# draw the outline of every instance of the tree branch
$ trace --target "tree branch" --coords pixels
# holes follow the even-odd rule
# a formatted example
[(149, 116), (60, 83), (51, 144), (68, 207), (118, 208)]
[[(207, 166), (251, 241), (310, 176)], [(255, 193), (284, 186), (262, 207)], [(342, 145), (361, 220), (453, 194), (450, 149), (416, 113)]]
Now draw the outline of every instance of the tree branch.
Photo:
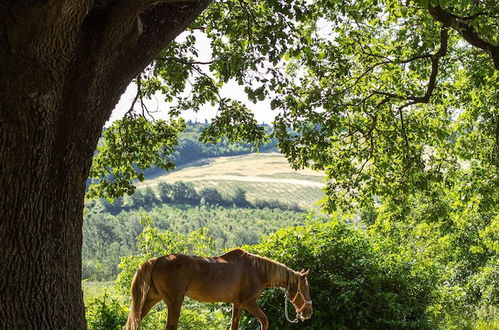
[(438, 74), (439, 64), (440, 59), (445, 56), (447, 52), (448, 40), (448, 30), (442, 27), (440, 35), (440, 48), (431, 58), (432, 65), (432, 69), (426, 91), (424, 97), (412, 97), (414, 103), (427, 103), (432, 95), (436, 85), (436, 79)]
[(477, 47), (486, 51), (491, 55), (495, 69), (499, 71), (499, 46), (491, 43), (483, 39), (474, 29), (470, 24), (463, 22), (463, 20), (468, 20), (472, 18), (472, 16), (461, 19), (457, 16), (447, 12), (439, 6), (434, 7), (429, 3), (428, 9), (431, 16), (436, 20), (442, 23), (444, 27), (450, 27), (457, 31), (467, 42), (473, 46)]
[[(398, 99), (410, 101), (403, 105), (399, 108), (402, 109), (408, 106), (419, 103), (428, 103), (431, 97), (436, 86), (436, 82), (438, 74), (439, 66), (440, 59), (447, 54), (448, 40), (448, 32), (447, 28), (442, 28), (440, 34), (440, 47), (437, 52), (429, 57), (432, 63), (430, 76), (428, 82), (426, 91), (423, 96), (405, 96), (383, 91), (372, 91), (373, 93), (383, 95), (390, 98)], [(427, 58), (420, 56), (417, 58)]]
[[(155, 57), (164, 46), (173, 39), (189, 25), (210, 2), (210, 0), (202, 0), (194, 2), (186, 2), (181, 4), (173, 3), (163, 3), (146, 12), (141, 12), (140, 17), (143, 27), (143, 31), (138, 37), (137, 41), (131, 45), (123, 44), (119, 50), (123, 55), (110, 72), (111, 76), (116, 75), (120, 76), (124, 73), (130, 74), (134, 76), (138, 74), (142, 68), (153, 61)], [(137, 59), (142, 60), (142, 65), (138, 71), (135, 67)]]
[(210, 61), (189, 61), (182, 58), (174, 57), (159, 57), (155, 59), (157, 60), (166, 61), (174, 61), (187, 65), (209, 65), (215, 62), (215, 59), (214, 59)]

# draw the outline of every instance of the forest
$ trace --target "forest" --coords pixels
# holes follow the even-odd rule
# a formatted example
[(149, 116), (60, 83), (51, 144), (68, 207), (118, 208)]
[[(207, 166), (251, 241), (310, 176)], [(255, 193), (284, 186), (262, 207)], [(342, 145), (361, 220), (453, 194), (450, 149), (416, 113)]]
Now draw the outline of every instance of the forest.
[[(119, 272), (118, 265), (121, 258), (138, 252), (136, 237), (141, 233), (144, 227), (140, 220), (142, 215), (146, 214), (152, 219), (151, 226), (161, 230), (167, 230), (186, 235), (195, 230), (206, 230), (209, 237), (213, 238), (217, 253), (239, 246), (258, 243), (261, 237), (278, 229), (304, 223), (304, 210), (278, 201), (258, 200), (253, 204), (245, 198), (244, 190), (236, 189), (233, 195), (225, 198), (215, 189), (206, 188), (197, 193), (192, 185), (180, 182), (171, 185), (167, 184), (160, 185), (158, 195), (149, 187), (144, 193), (137, 191), (130, 197), (129, 204), (124, 204), (118, 199), (111, 203), (105, 199), (88, 202), (85, 209), (84, 235), (82, 275), (83, 279), (106, 281), (113, 280)], [(171, 197), (161, 198), (168, 187), (174, 192)], [(181, 196), (174, 195), (176, 190), (182, 192)]]

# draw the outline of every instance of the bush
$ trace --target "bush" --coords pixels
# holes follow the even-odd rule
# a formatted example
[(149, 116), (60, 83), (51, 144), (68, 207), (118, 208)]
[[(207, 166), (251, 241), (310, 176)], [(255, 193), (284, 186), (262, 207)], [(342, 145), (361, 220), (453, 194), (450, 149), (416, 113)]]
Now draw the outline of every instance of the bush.
[(107, 293), (102, 296), (91, 299), (89, 303), (86, 306), (86, 315), (87, 325), (89, 330), (121, 330), (126, 322), (128, 314), (127, 309), (120, 302), (117, 298), (110, 297)]
[[(98, 297), (92, 298), (86, 306), (86, 312), (87, 326), (89, 330), (122, 330), (125, 324), (128, 316), (128, 307), (125, 302), (129, 302), (129, 297), (123, 298), (116, 296), (112, 296), (107, 293)], [(179, 322), (182, 329), (187, 330), (209, 329), (214, 330), (224, 330), (231, 323), (227, 313), (223, 313), (217, 305), (211, 304), (202, 304), (194, 302), (187, 298), (183, 305)], [(140, 329), (144, 330), (163, 329), (167, 320), (167, 309), (163, 303), (158, 303), (146, 316), (141, 323)]]
[[(283, 263), (295, 270), (306, 268), (310, 269), (309, 281), (311, 297), (314, 305), (314, 313), (311, 319), (302, 324), (294, 325), (286, 322), (283, 311), (283, 293), (279, 290), (270, 290), (264, 293), (261, 299), (262, 308), (269, 317), (272, 328), (285, 329), (307, 328), (312, 329), (419, 329), (432, 327), (425, 309), (431, 303), (432, 280), (427, 273), (419, 273), (409, 264), (396, 262), (391, 258), (378, 252), (377, 243), (373, 243), (360, 231), (340, 220), (324, 223), (318, 223), (281, 230), (267, 237), (259, 245), (243, 247), (253, 252)], [(245, 318), (244, 322), (247, 327), (253, 328), (255, 320)]]

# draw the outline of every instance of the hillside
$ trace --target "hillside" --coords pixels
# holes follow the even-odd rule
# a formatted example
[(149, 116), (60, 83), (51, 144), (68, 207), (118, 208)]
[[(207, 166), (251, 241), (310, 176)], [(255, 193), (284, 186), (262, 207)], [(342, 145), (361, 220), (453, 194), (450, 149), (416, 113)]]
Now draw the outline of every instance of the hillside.
[(155, 190), (160, 182), (171, 183), (180, 181), (192, 183), (197, 191), (207, 187), (214, 187), (223, 194), (229, 195), (239, 187), (247, 192), (246, 196), (249, 201), (262, 200), (276, 200), (288, 204), (295, 204), (305, 209), (316, 207), (316, 203), (323, 197), (323, 173), (310, 170), (295, 171), (289, 165), (284, 156), (278, 153), (254, 153), (244, 155), (210, 158), (191, 163), (167, 174), (161, 175), (138, 184), (139, 191), (148, 187)]
[(323, 196), (322, 174), (310, 170), (294, 171), (280, 153), (256, 153), (243, 155), (208, 158), (185, 165), (172, 172), (151, 178), (139, 184), (136, 192), (131, 196), (116, 199), (112, 202), (105, 199), (87, 201), (85, 212), (83, 255), (83, 277), (93, 279), (110, 280), (118, 274), (118, 266), (121, 257), (129, 256), (137, 252), (136, 240), (144, 228), (139, 219), (145, 214), (150, 217), (154, 227), (186, 235), (195, 230), (207, 229), (208, 236), (213, 239), (218, 252), (231, 247), (258, 243), (263, 235), (268, 235), (281, 228), (303, 224), (308, 217), (304, 211), (319, 207), (317, 203)]

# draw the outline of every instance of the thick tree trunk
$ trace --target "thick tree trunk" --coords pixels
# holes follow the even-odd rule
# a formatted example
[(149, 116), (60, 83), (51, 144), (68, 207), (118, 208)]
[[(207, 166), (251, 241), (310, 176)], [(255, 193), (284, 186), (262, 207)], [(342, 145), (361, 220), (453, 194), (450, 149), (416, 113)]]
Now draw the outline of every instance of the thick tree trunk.
[(86, 329), (81, 287), (82, 214), (85, 184), (94, 151), (102, 128), (119, 97), (133, 77), (141, 71), (168, 42), (181, 32), (207, 5), (207, 1), (176, 4), (136, 0), (76, 1), (47, 1), (31, 4), (24, 0), (22, 5), (0, 5), (0, 325), (1, 329)]
[(53, 114), (60, 110), (60, 105), (53, 101), (39, 100), (26, 107), (18, 103), (24, 101), (17, 98), (6, 100), (2, 94), (1, 108), (15, 114), (24, 113), (24, 117), (18, 116), (2, 117), (2, 126), (0, 159), (1, 187), (0, 212), (1, 216), (0, 233), (1, 240), (0, 293), (0, 317), (3, 327), (9, 329), (60, 329), (85, 328), (85, 323), (80, 284), (81, 264), (80, 260), (82, 215), (85, 175), (89, 162), (85, 159), (83, 150), (88, 150), (89, 146), (79, 146), (75, 140), (70, 146), (56, 146), (61, 134), (54, 129)]

